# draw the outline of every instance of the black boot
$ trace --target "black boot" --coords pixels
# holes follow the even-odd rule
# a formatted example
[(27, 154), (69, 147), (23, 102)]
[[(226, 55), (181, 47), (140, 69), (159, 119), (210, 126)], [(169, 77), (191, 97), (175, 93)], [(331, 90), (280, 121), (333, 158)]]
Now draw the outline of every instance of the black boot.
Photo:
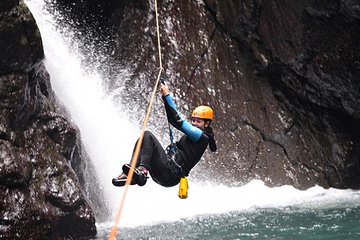
[[(112, 184), (115, 186), (120, 187), (125, 185), (127, 180), (127, 175), (124, 173), (121, 174), (117, 177), (112, 179)], [(136, 184), (133, 178), (130, 184), (130, 185), (134, 185)]]
[[(133, 181), (135, 185), (136, 184), (140, 186), (144, 186), (146, 184), (147, 180), (148, 171), (145, 167), (141, 166), (139, 166), (134, 170), (134, 174), (133, 176), (132, 183)], [(127, 164), (123, 165), (122, 169), (125, 174), (128, 175), (129, 172), (131, 167), (130, 164)]]

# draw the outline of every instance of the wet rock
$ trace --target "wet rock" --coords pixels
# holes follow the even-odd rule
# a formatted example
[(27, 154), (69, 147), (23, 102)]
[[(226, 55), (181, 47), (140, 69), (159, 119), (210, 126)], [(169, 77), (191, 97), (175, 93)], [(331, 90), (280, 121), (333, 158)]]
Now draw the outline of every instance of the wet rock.
[(31, 167), (30, 159), (26, 152), (22, 149), (18, 149), (10, 144), (10, 143), (6, 141), (0, 140), (0, 184), (9, 187), (21, 187), (27, 184), (30, 179), (32, 170), (32, 165)]
[[(2, 8), (1, 14), (0, 43), (0, 54), (2, 57), (0, 60), (0, 72), (3, 74), (14, 72), (19, 72), (30, 69), (28, 68), (37, 61), (42, 58), (43, 54), (42, 44), (39, 31), (31, 14), (23, 2), (19, 4), (14, 5), (14, 3), (19, 1), (8, 1), (6, 0), (1, 3), (5, 5), (5, 9)], [(7, 6), (9, 10), (5, 10)]]
[(78, 130), (68, 118), (64, 109), (57, 101), (51, 88), (50, 77), (42, 62), (44, 56), (40, 34), (33, 17), (23, 2), (4, 0), (0, 4), (0, 158), (0, 239), (69, 239), (95, 236), (96, 232), (94, 208), (99, 206), (106, 214), (107, 210), (102, 198), (102, 194), (94, 176), (88, 183), (85, 179), (85, 175), (94, 175), (91, 165), (82, 148)]

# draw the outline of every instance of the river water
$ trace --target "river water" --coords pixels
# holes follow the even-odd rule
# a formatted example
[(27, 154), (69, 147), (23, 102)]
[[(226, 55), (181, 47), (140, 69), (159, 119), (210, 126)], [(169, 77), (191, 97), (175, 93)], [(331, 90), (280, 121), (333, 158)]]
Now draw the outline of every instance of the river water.
[[(278, 239), (287, 240), (291, 239), (332, 240), (360, 239), (359, 215), (358, 211), (359, 207), (352, 206), (348, 208), (338, 207), (309, 209), (301, 206), (297, 207), (291, 206), (292, 207), (274, 208), (256, 208), (243, 211), (232, 211), (227, 213), (217, 214), (210, 214), (174, 221), (120, 229), (118, 233), (118, 239), (215, 239), (239, 239), (243, 240), (254, 239)], [(108, 230), (108, 226), (105, 224), (98, 227), (99, 233), (97, 239), (107, 239)]]
[[(297, 190), (289, 186), (284, 186), (276, 188), (269, 188), (259, 181), (254, 181), (242, 187), (234, 188), (205, 184), (191, 183), (189, 190), (189, 198), (185, 200), (176, 199), (176, 193), (169, 190), (162, 191), (151, 185), (148, 189), (154, 190), (153, 196), (145, 188), (135, 187), (131, 190), (132, 195), (124, 208), (135, 214), (127, 214), (120, 221), (118, 233), (118, 239), (239, 239), (243, 240), (250, 239), (280, 239), (284, 240), (295, 239), (332, 240), (360, 239), (360, 206), (359, 202), (360, 196), (360, 191), (329, 189), (324, 189), (320, 187), (314, 187), (305, 191)], [(98, 235), (96, 239), (106, 239), (114, 222), (98, 223)]]
[[(227, 187), (209, 182), (199, 182), (189, 177), (189, 197), (185, 200), (177, 198), (177, 188), (162, 188), (150, 180), (144, 187), (130, 186), (123, 212), (119, 221), (117, 239), (285, 239), (332, 239), (337, 240), (360, 239), (360, 192), (351, 190), (326, 189), (315, 187), (302, 191), (289, 186), (273, 188), (266, 187), (261, 181), (253, 181), (241, 187)], [(58, 25), (51, 14), (45, 10), (45, 0), (25, 0), (35, 18), (42, 36), (45, 54), (45, 64), (51, 77), (51, 83), (57, 97), (67, 108), (73, 121), (78, 125), (84, 145), (97, 171), (97, 175), (109, 206), (113, 214), (108, 221), (97, 223), (98, 234), (95, 239), (107, 239), (114, 222), (124, 189), (111, 186), (111, 178), (120, 174), (119, 167), (130, 159), (134, 143), (140, 132), (139, 126), (131, 122), (125, 112), (129, 112), (128, 106), (122, 106), (114, 97), (114, 93), (121, 96), (121, 87), (109, 93), (104, 85), (107, 78), (95, 70), (100, 66), (86, 65), (86, 57), (80, 51), (82, 43), (72, 38), (73, 32), (64, 25)], [(119, 79), (128, 77), (126, 69), (119, 73)]]

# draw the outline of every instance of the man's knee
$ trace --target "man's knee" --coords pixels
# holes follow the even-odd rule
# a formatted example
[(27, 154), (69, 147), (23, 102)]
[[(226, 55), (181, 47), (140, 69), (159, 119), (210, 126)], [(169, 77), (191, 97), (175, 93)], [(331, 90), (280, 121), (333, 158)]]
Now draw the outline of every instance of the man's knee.
[(153, 133), (147, 130), (144, 132), (144, 139), (146, 137), (155, 138), (155, 137)]

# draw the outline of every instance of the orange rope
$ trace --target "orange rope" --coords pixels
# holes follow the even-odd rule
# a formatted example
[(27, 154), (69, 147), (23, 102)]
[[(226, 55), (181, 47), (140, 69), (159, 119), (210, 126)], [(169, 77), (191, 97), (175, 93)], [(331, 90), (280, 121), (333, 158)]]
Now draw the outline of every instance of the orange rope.
[(159, 71), (149, 104), (144, 121), (141, 133), (134, 152), (131, 162), (131, 167), (129, 172), (128, 175), (125, 186), (125, 190), (121, 200), (120, 207), (116, 215), (114, 226), (112, 228), (109, 238), (109, 240), (113, 240), (115, 237), (117, 233), (118, 227), (117, 227), (120, 219), (127, 194), (130, 183), (131, 183), (138, 158), (146, 127), (148, 121), (150, 116), (150, 113), (155, 96), (159, 83), (162, 71), (163, 71), (162, 63), (161, 58), (160, 37), (159, 30), (158, 13), (157, 10), (157, 0), (155, 0), (156, 25), (157, 33), (158, 46), (159, 62), (160, 68), (159, 66)]

